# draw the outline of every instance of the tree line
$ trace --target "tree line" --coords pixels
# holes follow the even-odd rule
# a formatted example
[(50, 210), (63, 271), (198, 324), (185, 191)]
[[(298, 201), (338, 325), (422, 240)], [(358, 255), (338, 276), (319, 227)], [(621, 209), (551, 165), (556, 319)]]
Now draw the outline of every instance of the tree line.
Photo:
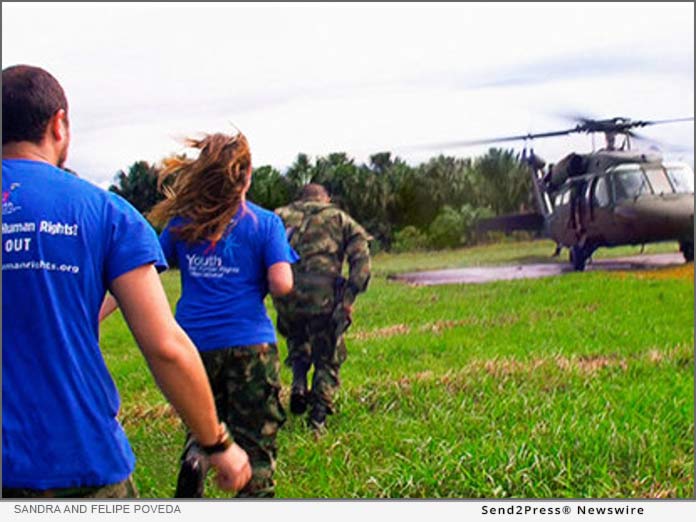
[[(472, 244), (476, 241), (475, 226), (477, 221), (483, 218), (531, 210), (533, 206), (531, 180), (526, 166), (519, 155), (512, 150), (492, 148), (484, 155), (476, 158), (462, 158), (440, 155), (413, 167), (387, 151), (371, 155), (367, 164), (358, 164), (345, 153), (339, 152), (313, 158), (301, 152), (284, 173), (269, 165), (254, 168), (248, 199), (270, 211), (294, 201), (305, 183), (321, 183), (331, 194), (333, 202), (360, 222), (375, 239), (375, 248), (400, 251), (434, 248), (448, 248)], [(157, 189), (158, 166), (137, 160), (126, 172), (119, 171), (109, 189), (125, 198), (145, 215), (162, 196)]]

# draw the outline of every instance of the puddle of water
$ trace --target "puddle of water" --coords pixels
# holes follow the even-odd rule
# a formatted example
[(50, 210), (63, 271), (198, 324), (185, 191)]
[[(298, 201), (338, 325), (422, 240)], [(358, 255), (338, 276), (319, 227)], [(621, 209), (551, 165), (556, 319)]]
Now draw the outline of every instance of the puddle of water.
[[(506, 280), (541, 278), (573, 272), (572, 268), (567, 264), (555, 263), (544, 263), (540, 264), (478, 267), (397, 274), (393, 279), (416, 285), (433, 285), (467, 283), (475, 284)], [(682, 254), (656, 254), (649, 255), (597, 260), (587, 266), (586, 271), (607, 270), (645, 270), (680, 265), (684, 266)]]

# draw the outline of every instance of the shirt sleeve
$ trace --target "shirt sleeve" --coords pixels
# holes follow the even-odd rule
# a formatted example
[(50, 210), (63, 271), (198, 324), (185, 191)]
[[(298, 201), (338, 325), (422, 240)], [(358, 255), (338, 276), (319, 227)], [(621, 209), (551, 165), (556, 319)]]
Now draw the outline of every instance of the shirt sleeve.
[(266, 268), (280, 262), (287, 262), (292, 264), (298, 261), (300, 258), (296, 251), (289, 244), (283, 222), (277, 215), (272, 215), (269, 221), (268, 232), (264, 247), (264, 261)]
[(171, 228), (172, 224), (170, 221), (159, 236), (159, 242), (166, 260), (169, 266), (177, 266), (178, 262), (175, 243), (175, 239), (172, 235)]
[(344, 232), (345, 252), (349, 267), (349, 282), (346, 292), (346, 298), (347, 302), (352, 303), (358, 294), (366, 290), (371, 277), (371, 264), (369, 248), (369, 241), (371, 237), (361, 225), (345, 214)]
[(105, 275), (109, 283), (120, 276), (141, 266), (151, 264), (160, 272), (168, 268), (167, 264), (154, 229), (136, 209), (125, 200), (116, 194), (110, 193), (109, 219), (107, 223), (107, 238), (108, 246), (107, 250)]

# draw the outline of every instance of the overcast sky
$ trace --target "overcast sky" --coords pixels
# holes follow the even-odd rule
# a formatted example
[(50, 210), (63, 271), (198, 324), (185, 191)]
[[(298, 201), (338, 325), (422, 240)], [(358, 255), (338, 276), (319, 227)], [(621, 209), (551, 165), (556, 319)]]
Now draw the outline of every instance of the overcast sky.
[[(69, 98), (73, 140), (67, 165), (94, 182), (106, 187), (117, 171), (141, 159), (153, 162), (182, 149), (177, 139), (206, 132), (234, 132), (233, 124), (249, 136), (254, 164), (287, 168), (301, 151), (313, 157), (342, 150), (363, 163), (374, 152), (389, 150), (414, 164), (442, 152), (463, 157), (484, 153), (487, 147), (419, 150), (415, 145), (562, 129), (576, 125), (563, 115), (657, 119), (694, 115), (694, 4), (478, 4), (105, 4), (25, 4), (2, 2), (2, 57), (3, 67), (21, 63), (43, 66), (61, 82)], [(667, 157), (693, 162), (694, 124), (684, 123), (645, 128), (641, 133), (670, 144)], [(571, 150), (590, 150), (592, 143), (587, 135), (534, 141), (535, 149), (551, 162)]]

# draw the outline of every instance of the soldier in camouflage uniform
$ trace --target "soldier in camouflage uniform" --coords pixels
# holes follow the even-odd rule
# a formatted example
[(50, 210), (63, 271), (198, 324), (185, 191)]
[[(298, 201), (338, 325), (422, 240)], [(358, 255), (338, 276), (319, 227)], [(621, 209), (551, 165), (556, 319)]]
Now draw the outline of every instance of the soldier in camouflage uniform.
[[(300, 256), (300, 261), (293, 265), (294, 289), (292, 293), (273, 300), (278, 314), (277, 324), (278, 330), (287, 339), (288, 355), (285, 362), (293, 371), (290, 408), (293, 413), (302, 414), (310, 407), (308, 422), (313, 429), (321, 430), (325, 427), (326, 416), (334, 411), (333, 399), (339, 386), (339, 370), (347, 355), (343, 333), (351, 322), (352, 307), (357, 295), (366, 290), (370, 277), (369, 234), (345, 212), (332, 205), (327, 192), (320, 184), (309, 184), (303, 188), (300, 200), (275, 211), (284, 222), (290, 243)], [(311, 391), (308, 391), (307, 374), (313, 364), (314, 368)], [(346, 258), (349, 266), (349, 276), (347, 280), (342, 277), (343, 262)]]

